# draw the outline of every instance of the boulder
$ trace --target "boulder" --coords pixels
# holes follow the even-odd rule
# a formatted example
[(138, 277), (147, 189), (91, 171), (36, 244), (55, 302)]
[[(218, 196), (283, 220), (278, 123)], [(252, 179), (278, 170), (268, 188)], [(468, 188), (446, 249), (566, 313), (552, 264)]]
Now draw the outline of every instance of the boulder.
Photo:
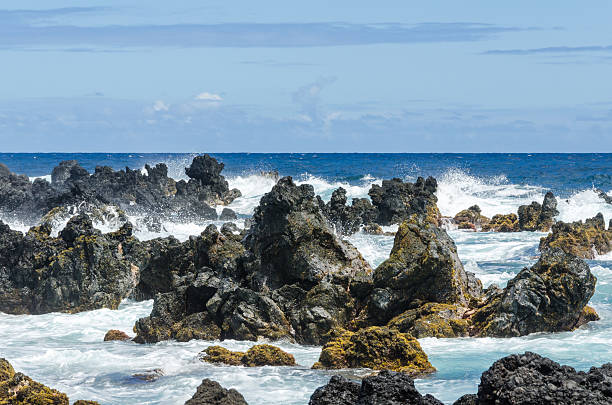
[(575, 256), (587, 259), (593, 259), (597, 255), (602, 255), (612, 251), (612, 229), (606, 230), (603, 214), (599, 213), (595, 217), (581, 221), (577, 221), (572, 223), (558, 222), (552, 226), (552, 232), (548, 235), (540, 240), (539, 249), (543, 251), (553, 248), (561, 248), (566, 252)]
[(234, 389), (225, 389), (218, 383), (209, 379), (204, 379), (191, 399), (185, 402), (185, 405), (248, 405), (243, 396), (239, 392)]
[(441, 401), (430, 395), (423, 396), (415, 389), (413, 380), (407, 374), (388, 371), (383, 371), (378, 374), (364, 378), (360, 384), (349, 380), (339, 375), (332, 376), (328, 384), (317, 389), (310, 398), (309, 405), (396, 405), (442, 405)]
[(237, 352), (231, 351), (219, 346), (211, 346), (200, 353), (199, 359), (204, 362), (225, 364), (230, 365), (242, 365), (248, 367), (273, 366), (292, 366), (296, 365), (295, 358), (290, 354), (275, 346), (267, 344), (259, 344), (251, 347), (245, 352)]
[(374, 370), (390, 370), (399, 371), (411, 375), (421, 375), (434, 372), (435, 368), (429, 363), (427, 356), (421, 348), (417, 340), (408, 334), (401, 333), (396, 330), (383, 327), (369, 327), (356, 332), (344, 331), (324, 345), (318, 362), (312, 366), (317, 369), (370, 368)]
[(552, 332), (573, 330), (589, 319), (588, 314), (592, 309), (584, 309), (594, 292), (596, 280), (585, 261), (564, 252), (560, 249), (553, 248), (544, 252), (536, 264), (519, 272), (516, 277), (509, 281), (503, 290), (499, 290), (490, 297), (486, 304), (473, 315), (472, 322), (477, 334), (481, 336), (496, 336), (500, 337), (521, 336), (537, 332)]
[(0, 404), (12, 404), (19, 405), (24, 404), (39, 405), (69, 405), (69, 400), (67, 395), (56, 390), (48, 387), (33, 380), (29, 377), (19, 372), (15, 372), (11, 364), (5, 358), (0, 358)]
[(369, 192), (372, 203), (378, 212), (377, 218), (375, 222), (381, 225), (389, 225), (402, 222), (415, 214), (422, 216), (425, 220), (438, 225), (439, 223), (440, 214), (436, 204), (437, 200), (435, 194), (437, 187), (437, 182), (435, 178), (429, 177), (425, 180), (420, 176), (415, 183), (404, 182), (398, 178), (383, 181), (381, 186), (373, 184)]
[(240, 191), (236, 189), (230, 190), (227, 182), (221, 174), (224, 164), (211, 157), (207, 154), (196, 156), (189, 167), (184, 170), (189, 178), (197, 182), (200, 187), (200, 198), (204, 200), (224, 204), (228, 204), (234, 199), (241, 196)]
[(554, 223), (554, 217), (559, 214), (557, 207), (557, 202), (552, 192), (548, 191), (545, 196), (542, 205), (534, 201), (529, 205), (523, 205), (518, 208), (519, 228), (522, 231), (535, 231), (548, 232)]
[(343, 235), (349, 235), (358, 231), (362, 225), (373, 223), (377, 218), (377, 212), (369, 200), (356, 198), (352, 202), (351, 206), (346, 206), (347, 200), (345, 188), (340, 187), (333, 192), (330, 200), (323, 208), (323, 212), (333, 226), (337, 233)]
[(443, 338), (469, 336), (470, 332), (470, 322), (467, 316), (473, 311), (465, 307), (459, 305), (435, 303), (431, 302), (422, 305), (416, 308), (407, 310), (394, 318), (387, 324), (388, 327), (397, 329), (401, 332), (410, 334), (416, 338), (432, 337)]
[(383, 324), (402, 313), (408, 308), (416, 308), (427, 302), (456, 305), (467, 307), (472, 299), (481, 295), (481, 284), (472, 274), (465, 272), (457, 253), (455, 244), (444, 230), (415, 216), (413, 220), (405, 221), (400, 226), (395, 236), (394, 243), (389, 259), (379, 265), (374, 272), (374, 288), (367, 301), (367, 311), (372, 323)]
[(482, 226), (482, 231), (507, 232), (516, 232), (520, 231), (520, 229), (517, 215), (513, 213), (504, 215), (500, 214), (497, 214), (492, 217), (488, 223)]
[(109, 330), (105, 335), (104, 337), (104, 341), (124, 341), (129, 340), (131, 339), (129, 335), (128, 336), (125, 332), (118, 330)]
[(519, 355), (511, 355), (498, 360), (486, 371), (482, 375), (478, 391), (476, 404), (480, 405), (499, 404), (517, 405), (540, 404), (570, 405), (579, 404), (600, 405), (612, 403), (612, 364), (608, 363), (598, 368), (593, 367), (587, 372), (578, 372), (570, 366), (562, 366), (551, 360), (530, 352)]
[(475, 230), (474, 231), (481, 229), (484, 225), (488, 224), (490, 220), (486, 217), (481, 214), (481, 210), (478, 205), (474, 205), (465, 210), (463, 210), (456, 214), (453, 220), (457, 225), (459, 229)]

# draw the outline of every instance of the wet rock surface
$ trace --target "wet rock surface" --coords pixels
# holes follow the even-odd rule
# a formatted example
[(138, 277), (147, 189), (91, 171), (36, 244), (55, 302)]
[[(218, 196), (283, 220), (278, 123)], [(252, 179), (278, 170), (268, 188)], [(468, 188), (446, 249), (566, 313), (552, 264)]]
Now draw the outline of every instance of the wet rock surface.
[(483, 226), (488, 224), (490, 220), (485, 216), (481, 214), (481, 209), (477, 204), (468, 208), (457, 213), (453, 219), (454, 223), (457, 225), (458, 229), (474, 230), (475, 231), (482, 229)]
[(248, 405), (243, 396), (239, 392), (234, 389), (225, 389), (218, 383), (209, 379), (204, 379), (191, 399), (185, 402), (185, 405)]
[(519, 228), (522, 231), (535, 231), (548, 232), (554, 223), (554, 217), (559, 214), (557, 207), (557, 202), (555, 197), (552, 192), (548, 191), (545, 196), (542, 204), (533, 201), (530, 205), (523, 205), (518, 208)]
[(245, 352), (239, 352), (231, 351), (219, 346), (211, 346), (200, 353), (199, 358), (202, 362), (216, 363), (230, 365), (240, 365), (248, 367), (275, 366), (292, 366), (296, 365), (295, 358), (290, 354), (275, 346), (267, 344), (261, 344), (259, 345), (254, 345)]
[(221, 174), (224, 165), (208, 155), (197, 156), (186, 170), (189, 180), (176, 181), (168, 176), (167, 165), (160, 163), (153, 167), (146, 165), (144, 171), (128, 169), (116, 171), (109, 167), (99, 165), (91, 175), (75, 161), (64, 161), (52, 170), (51, 183), (39, 178), (32, 182), (26, 176), (13, 173), (4, 165), (0, 164), (0, 208), (4, 212), (28, 223), (34, 223), (51, 210), (60, 207), (78, 206), (84, 203), (94, 207), (113, 205), (127, 212), (169, 217), (175, 220), (208, 219), (217, 219), (216, 211), (209, 205), (229, 203), (241, 195), (238, 189), (230, 190), (226, 181)]
[(440, 401), (430, 395), (423, 396), (415, 389), (413, 380), (406, 374), (388, 371), (382, 371), (377, 375), (364, 378), (360, 384), (338, 375), (333, 376), (328, 384), (317, 389), (310, 398), (309, 405), (400, 405), (443, 405)]
[(312, 366), (317, 369), (369, 368), (375, 370), (387, 370), (400, 371), (412, 376), (428, 374), (435, 371), (434, 367), (430, 364), (418, 341), (409, 334), (401, 333), (396, 330), (383, 327), (369, 327), (356, 332), (340, 331), (336, 337), (324, 345), (318, 362)]
[(584, 222), (578, 221), (572, 223), (558, 222), (552, 226), (552, 233), (541, 239), (539, 249), (543, 251), (553, 248), (561, 248), (566, 252), (575, 256), (587, 259), (593, 259), (597, 255), (602, 255), (612, 251), (612, 230), (606, 228), (603, 216), (600, 212), (595, 217), (587, 219)]
[(497, 290), (483, 307), (474, 314), (472, 321), (479, 336), (520, 336), (536, 332), (574, 330), (585, 319), (581, 316), (594, 292), (596, 280), (585, 261), (568, 254), (559, 249), (552, 249), (545, 252), (534, 266), (524, 269), (501, 290)]
[(482, 226), (482, 231), (507, 232), (516, 232), (520, 231), (520, 229), (517, 215), (513, 213), (509, 214), (498, 214), (493, 216), (490, 221)]

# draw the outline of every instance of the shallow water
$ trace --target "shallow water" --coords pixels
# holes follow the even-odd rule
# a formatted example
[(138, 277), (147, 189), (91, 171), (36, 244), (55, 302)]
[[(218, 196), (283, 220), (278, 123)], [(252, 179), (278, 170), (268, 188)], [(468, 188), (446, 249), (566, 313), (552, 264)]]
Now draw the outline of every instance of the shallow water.
[[(124, 302), (118, 311), (100, 310), (77, 314), (51, 314), (36, 316), (15, 316), (0, 314), (0, 356), (7, 358), (15, 368), (52, 387), (67, 393), (73, 399), (92, 399), (104, 404), (181, 404), (192, 395), (203, 378), (211, 378), (242, 393), (249, 404), (306, 404), (313, 391), (329, 379), (330, 373), (308, 369), (318, 358), (320, 348), (285, 343), (277, 344), (295, 356), (300, 366), (285, 368), (272, 367), (252, 368), (215, 366), (197, 361), (197, 354), (211, 344), (220, 344), (232, 350), (244, 350), (255, 343), (230, 341), (218, 342), (193, 341), (188, 343), (166, 342), (150, 345), (101, 341), (107, 330), (118, 329), (130, 332), (136, 319), (150, 314), (152, 301), (138, 303)], [(346, 187), (349, 197), (366, 197), (371, 183), (395, 176), (413, 180), (416, 175), (437, 175), (439, 207), (444, 215), (451, 215), (474, 204), (479, 204), (485, 215), (513, 212), (522, 204), (541, 199), (549, 188), (560, 194), (558, 220), (586, 219), (601, 211), (607, 219), (612, 218), (612, 207), (596, 196), (591, 187), (612, 188), (612, 158), (607, 155), (579, 156), (565, 172), (565, 179), (540, 162), (521, 155), (515, 169), (512, 158), (499, 156), (495, 162), (489, 157), (462, 162), (455, 156), (385, 157), (359, 155), (347, 166), (347, 157), (338, 160), (295, 154), (291, 155), (221, 156), (226, 162), (230, 186), (241, 189), (244, 196), (229, 205), (239, 214), (238, 226), (242, 228), (263, 194), (272, 188), (274, 181), (257, 173), (261, 170), (277, 169), (283, 174), (292, 174), (299, 183), (310, 182), (325, 201), (338, 186)], [(582, 370), (612, 360), (612, 255), (606, 255), (588, 263), (599, 281), (592, 302), (602, 319), (570, 333), (540, 334), (510, 339), (478, 338), (444, 339), (428, 338), (419, 340), (438, 372), (415, 382), (421, 392), (433, 394), (446, 403), (451, 403), (463, 394), (476, 392), (480, 374), (503, 355), (531, 350)], [(467, 270), (476, 273), (485, 286), (495, 283), (502, 286), (521, 269), (534, 263), (538, 254), (537, 246), (544, 233), (477, 233), (454, 230), (448, 232), (457, 245), (459, 255)], [(104, 158), (88, 156), (89, 168), (104, 162), (115, 167), (129, 163), (133, 167), (143, 166), (145, 162), (167, 161), (174, 178), (185, 177), (181, 169), (189, 162), (191, 155), (153, 157), (148, 155), (120, 156), (104, 154)], [(387, 258), (393, 244), (393, 237), (357, 234), (348, 238), (375, 267)], [(221, 222), (207, 221), (197, 224), (165, 223), (162, 233), (151, 233), (141, 226), (142, 218), (133, 217), (137, 236), (142, 239), (171, 235), (183, 240), (202, 231), (211, 223), (221, 226)], [(49, 174), (49, 162), (24, 163), (29, 157), (12, 158), (31, 176)], [(160, 368), (165, 375), (153, 382), (142, 382), (131, 375)], [(567, 164), (569, 157), (551, 156), (548, 163)], [(8, 220), (15, 229), (26, 230), (26, 225)], [(53, 162), (74, 156), (41, 157)]]

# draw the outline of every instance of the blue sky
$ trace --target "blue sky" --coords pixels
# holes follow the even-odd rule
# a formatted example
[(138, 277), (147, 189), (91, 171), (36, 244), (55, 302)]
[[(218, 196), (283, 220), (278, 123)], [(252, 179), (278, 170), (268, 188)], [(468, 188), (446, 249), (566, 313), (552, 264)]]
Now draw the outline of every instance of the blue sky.
[(134, 1), (4, 0), (0, 6), (0, 150), (7, 152), (31, 151), (248, 152), (318, 151), (323, 152), (612, 152), (612, 2), (529, 1), (499, 2), (489, 1), (332, 1), (289, 2), (285, 1)]

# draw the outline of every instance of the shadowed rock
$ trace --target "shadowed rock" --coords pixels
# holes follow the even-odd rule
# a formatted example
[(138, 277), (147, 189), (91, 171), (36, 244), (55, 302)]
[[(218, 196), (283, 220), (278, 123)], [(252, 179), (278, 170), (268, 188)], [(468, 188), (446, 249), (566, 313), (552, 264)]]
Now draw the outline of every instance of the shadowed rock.
[(548, 232), (554, 223), (554, 217), (559, 214), (557, 207), (557, 202), (552, 192), (548, 191), (545, 196), (542, 205), (534, 201), (529, 205), (523, 205), (518, 208), (519, 226), (520, 230), (525, 231), (535, 231)]
[(185, 402), (185, 405), (248, 405), (243, 396), (239, 392), (234, 389), (225, 389), (218, 383), (209, 379), (204, 379), (191, 399)]

